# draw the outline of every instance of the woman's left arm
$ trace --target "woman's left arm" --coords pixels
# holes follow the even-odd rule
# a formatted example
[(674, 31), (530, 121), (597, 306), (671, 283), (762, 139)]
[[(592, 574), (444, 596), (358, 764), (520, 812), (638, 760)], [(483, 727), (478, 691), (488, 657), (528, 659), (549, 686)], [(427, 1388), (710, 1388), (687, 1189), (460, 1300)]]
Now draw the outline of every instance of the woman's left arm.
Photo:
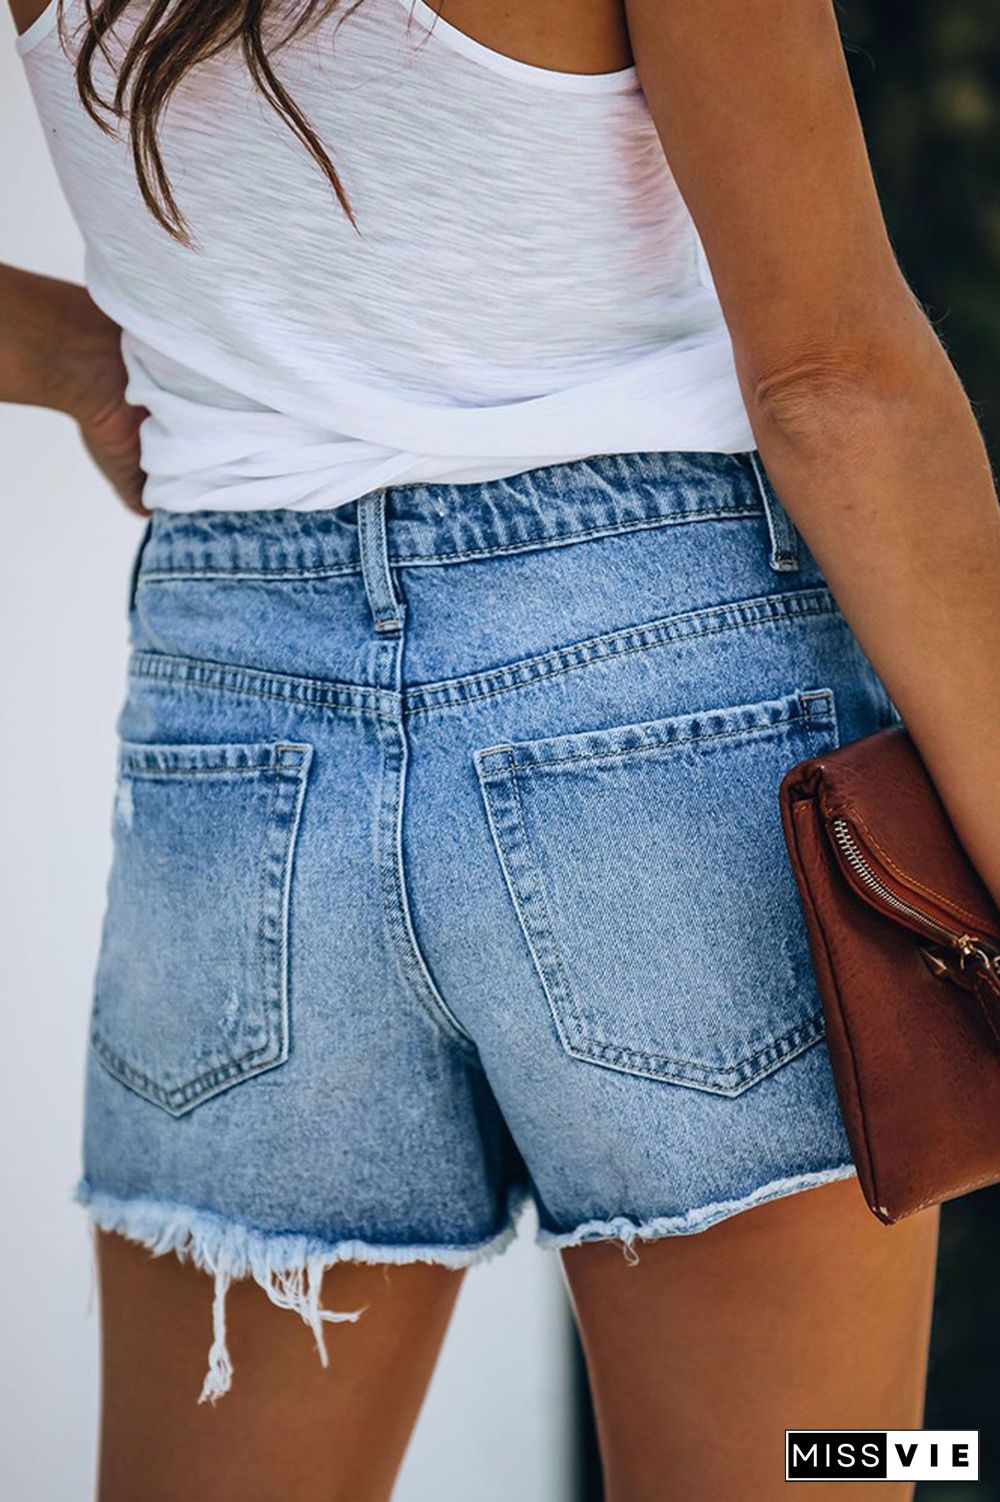
[(907, 723), (969, 852), (1000, 902), (1000, 511), (983, 442), (963, 388), (928, 320), (906, 284), (892, 252), (872, 178), (831, 0), (625, 0), (638, 71), (670, 165), (700, 231), (733, 340), (738, 371), (757, 444), (774, 485), (830, 582), (831, 589)]

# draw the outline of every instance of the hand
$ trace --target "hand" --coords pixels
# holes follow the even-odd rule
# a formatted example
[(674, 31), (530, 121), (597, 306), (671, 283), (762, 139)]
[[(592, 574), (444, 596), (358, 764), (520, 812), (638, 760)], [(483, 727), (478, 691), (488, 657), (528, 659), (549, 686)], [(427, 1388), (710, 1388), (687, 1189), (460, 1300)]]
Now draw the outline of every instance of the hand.
[(65, 359), (67, 388), (71, 393), (66, 407), (77, 420), (86, 449), (128, 509), (146, 517), (150, 513), (141, 500), (145, 477), (141, 468), (139, 434), (142, 421), (148, 414), (145, 408), (130, 405), (124, 397), (127, 376), (120, 348), (121, 330), (83, 294), (87, 304), (78, 323), (78, 338), (70, 343)]
[(79, 422), (84, 443), (92, 458), (128, 509), (144, 517), (150, 514), (142, 501), (144, 478), (140, 462), (139, 428), (147, 413), (145, 409), (128, 405), (122, 394), (116, 403)]

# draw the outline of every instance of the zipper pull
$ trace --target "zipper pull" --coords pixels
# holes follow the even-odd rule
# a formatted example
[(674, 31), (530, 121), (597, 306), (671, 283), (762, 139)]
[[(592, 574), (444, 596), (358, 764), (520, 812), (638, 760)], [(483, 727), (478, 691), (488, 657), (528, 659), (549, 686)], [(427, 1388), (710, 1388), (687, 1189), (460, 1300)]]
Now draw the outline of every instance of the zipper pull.
[(998, 967), (999, 956), (990, 954), (983, 944), (968, 934), (964, 934), (955, 939), (955, 947), (960, 951), (960, 967), (964, 970), (968, 962), (973, 960), (988, 971)]

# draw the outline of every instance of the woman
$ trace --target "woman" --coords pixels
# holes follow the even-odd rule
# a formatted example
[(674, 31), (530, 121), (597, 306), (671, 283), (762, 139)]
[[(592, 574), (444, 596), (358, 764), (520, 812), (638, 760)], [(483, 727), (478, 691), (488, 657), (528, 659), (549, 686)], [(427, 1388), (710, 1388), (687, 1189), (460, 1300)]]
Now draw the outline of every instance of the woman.
[[(60, 176), (86, 239), (88, 292), (8, 269), (1, 395), (67, 411), (125, 503), (152, 513), (129, 592), (132, 656), (89, 1065), (82, 1198), (100, 1232), (104, 1399), (101, 1500), (387, 1498), (466, 1267), (504, 1244), (526, 1198), (565, 1265), (593, 1381), (609, 1499), (779, 1497), (783, 1429), (920, 1425), (936, 1240), (933, 1211), (885, 1229), (862, 1204), (836, 1104), (806, 947), (775, 813), (779, 776), (800, 758), (904, 717), (988, 886), (999, 897), (1000, 523), (986, 456), (966, 396), (887, 243), (829, 0), (669, 0), (417, 3), (377, 0), (336, 7), (110, 1), (56, 11), (12, 0), (25, 63)], [(283, 1307), (310, 1323), (325, 1365)]]

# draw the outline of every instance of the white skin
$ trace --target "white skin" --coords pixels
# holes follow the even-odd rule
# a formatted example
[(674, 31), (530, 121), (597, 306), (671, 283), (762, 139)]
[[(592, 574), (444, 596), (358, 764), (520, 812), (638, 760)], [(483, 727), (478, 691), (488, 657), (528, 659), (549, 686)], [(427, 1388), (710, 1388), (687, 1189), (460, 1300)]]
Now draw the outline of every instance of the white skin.
[[(700, 231), (724, 308), (755, 439), (771, 478), (904, 718), (985, 883), (1000, 900), (1000, 517), (983, 441), (956, 373), (898, 269), (884, 227), (829, 0), (682, 0), (443, 0), (445, 18), (489, 46), (541, 67), (601, 73), (635, 61), (666, 155)], [(613, 1245), (587, 1245), (563, 1256), (593, 1382), (609, 1502), (768, 1501), (788, 1496), (779, 1461), (785, 1427), (916, 1427), (921, 1415), (937, 1228), (933, 1210), (886, 1229), (867, 1212), (855, 1182), (846, 1180), (754, 1209), (698, 1235), (652, 1242), (632, 1269)], [(101, 1238), (105, 1384), (100, 1502), (167, 1502), (195, 1487), (203, 1501), (372, 1502), (388, 1497), (461, 1276), (440, 1268), (335, 1268), (328, 1276), (327, 1303), (368, 1303), (376, 1316), (344, 1329), (345, 1359), (325, 1372), (310, 1361), (309, 1341), (250, 1287), (233, 1289), (233, 1340), (245, 1353), (235, 1390), (209, 1415), (185, 1399), (200, 1379), (210, 1289), (204, 1275)], [(117, 331), (78, 289), (8, 269), (1, 272), (0, 398), (49, 405), (75, 417), (92, 454), (128, 505), (140, 506), (136, 413), (124, 405)], [(907, 1483), (856, 1486), (856, 1502), (898, 1502), (912, 1491)], [(43, 0), (11, 0), (19, 30), (31, 23)], [(807, 1502), (839, 1497), (839, 1488), (814, 1483)]]

